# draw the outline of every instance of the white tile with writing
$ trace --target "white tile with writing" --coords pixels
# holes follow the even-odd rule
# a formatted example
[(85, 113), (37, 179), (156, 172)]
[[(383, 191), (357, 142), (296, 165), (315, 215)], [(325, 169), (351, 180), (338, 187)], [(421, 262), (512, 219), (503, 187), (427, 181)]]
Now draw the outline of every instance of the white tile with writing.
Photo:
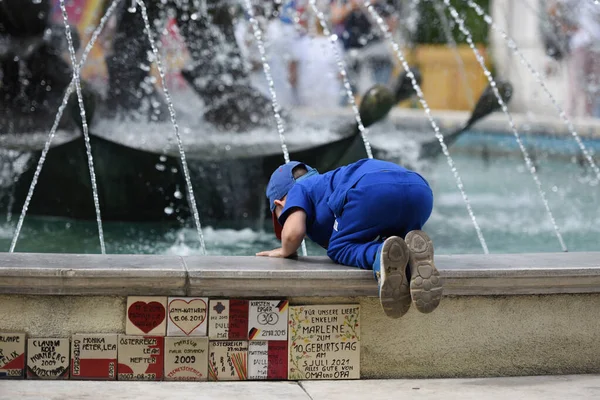
[(248, 345), (248, 380), (286, 380), (288, 375), (287, 361), (287, 340), (282, 341), (250, 341)]
[(118, 334), (74, 334), (71, 339), (71, 379), (87, 379), (110, 380), (116, 379), (117, 371), (117, 358)]
[(287, 300), (253, 300), (249, 302), (248, 331), (248, 340), (286, 340), (288, 335), (288, 311), (289, 309)]
[(158, 336), (139, 336), (119, 335), (118, 342), (118, 369), (117, 367), (118, 380), (162, 380), (164, 369), (164, 337)]
[(68, 379), (69, 375), (70, 349), (68, 338), (29, 338), (27, 348), (27, 377), (35, 379)]
[(203, 381), (207, 380), (208, 374), (208, 337), (165, 337), (165, 380), (182, 380)]
[(8, 333), (0, 332), (0, 379), (7, 378), (24, 378), (25, 358), (26, 333)]
[(208, 298), (190, 297), (169, 297), (167, 309), (168, 310), (167, 333), (168, 336), (207, 336), (207, 330)]
[(127, 335), (151, 335), (165, 336), (166, 330), (166, 317), (167, 297), (157, 297), (153, 296), (149, 297), (131, 296), (127, 298), (127, 310), (125, 331)]
[(289, 371), (288, 376), (289, 380), (322, 379), (360, 379), (360, 305), (333, 305), (291, 306), (289, 313), (288, 365)]
[(209, 344), (209, 354), (208, 358), (209, 366), (209, 380), (216, 381), (247, 380), (247, 359), (248, 341), (211, 341)]
[(209, 321), (208, 332), (210, 340), (246, 340), (248, 337), (248, 300), (238, 299), (210, 299), (209, 304)]

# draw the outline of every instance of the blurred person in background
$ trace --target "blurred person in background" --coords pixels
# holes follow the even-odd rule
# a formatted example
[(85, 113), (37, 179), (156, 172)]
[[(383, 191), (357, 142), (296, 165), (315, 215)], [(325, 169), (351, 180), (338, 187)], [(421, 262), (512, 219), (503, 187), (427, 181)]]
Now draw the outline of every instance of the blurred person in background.
[[(348, 62), (351, 66), (355, 75), (354, 80), (359, 76), (363, 66), (370, 70), (372, 83), (387, 85), (391, 83), (394, 64), (389, 45), (385, 41), (376, 22), (373, 21), (369, 12), (364, 6), (364, 0), (331, 0), (330, 8), (331, 16), (331, 21), (338, 36), (342, 41), (344, 48), (348, 54)], [(393, 0), (371, 0), (371, 4), (386, 23), (393, 35), (397, 30), (398, 26), (398, 14)]]
[[(281, 107), (289, 107), (298, 105), (299, 101), (295, 79), (296, 75), (294, 62), (296, 62), (297, 47), (301, 34), (294, 22), (296, 6), (296, 1), (289, 1), (282, 5), (279, 1), (269, 1), (255, 7), (254, 12), (257, 21), (262, 32), (262, 37), (266, 55), (278, 102)], [(271, 97), (269, 86), (264, 70), (253, 27), (249, 19), (249, 14), (244, 10), (235, 27), (235, 36), (250, 73), (250, 77), (253, 86), (266, 96)]]
[[(582, 0), (551, 0), (548, 4), (548, 16), (556, 22), (562, 34), (567, 36), (567, 48), (564, 57), (567, 64), (569, 80), (568, 97), (566, 112), (569, 116), (589, 116), (600, 117), (600, 7), (592, 1)], [(583, 112), (579, 112), (581, 103), (583, 103)]]
[[(339, 107), (342, 94), (342, 81), (336, 56), (330, 38), (325, 35), (323, 27), (307, 1), (304, 2), (308, 4), (299, 4), (298, 13), (299, 23), (304, 34), (298, 39), (293, 48), (295, 54), (290, 73), (294, 87), (296, 88), (300, 105), (309, 107), (330, 108)], [(328, 12), (327, 6), (328, 0), (317, 2), (317, 8), (324, 12), (326, 21)], [(338, 54), (343, 58), (344, 50), (342, 44), (338, 40), (334, 44), (337, 48)]]

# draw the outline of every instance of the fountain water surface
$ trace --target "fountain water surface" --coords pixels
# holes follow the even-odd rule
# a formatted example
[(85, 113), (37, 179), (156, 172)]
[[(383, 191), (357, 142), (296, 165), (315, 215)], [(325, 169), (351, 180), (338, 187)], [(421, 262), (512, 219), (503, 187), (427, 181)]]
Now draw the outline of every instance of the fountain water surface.
[[(73, 77), (68, 87), (42, 151), (10, 245), (10, 252), (14, 251), (30, 203), (45, 160), (63, 113), (71, 96), (75, 90), (81, 121), (81, 128), (85, 143), (101, 253), (106, 254), (103, 223), (91, 145), (87, 111), (80, 79), (80, 72), (93, 45), (120, 1), (113, 0), (94, 32), (78, 63), (76, 57), (64, 0), (60, 0), (61, 9), (70, 58), (73, 68)], [(445, 138), (440, 129), (425, 98), (417, 77), (408, 63), (399, 45), (392, 37), (390, 29), (369, 0), (363, 6), (391, 46), (402, 66), (409, 82), (417, 96), (448, 165), (477, 236), (479, 243), (485, 254), (489, 253), (488, 244), (473, 210), (472, 202), (466, 192), (466, 186), (458, 172), (458, 165), (450, 154)], [(464, 21), (449, 0), (441, 0), (435, 4), (440, 17), (445, 17), (442, 5), (446, 7), (455, 23), (463, 34), (490, 84), (490, 88), (507, 120), (525, 162), (525, 171), (531, 174), (549, 220), (551, 229), (558, 240), (563, 251), (568, 251), (560, 229), (536, 167), (518, 132), (516, 125), (496, 82), (476, 47)], [(200, 246), (200, 254), (208, 254), (193, 186), (193, 179), (190, 170), (174, 104), (167, 86), (164, 68), (144, 0), (132, 0), (126, 11), (133, 13), (140, 12), (152, 51), (153, 59), (157, 68), (177, 143), (177, 150), (187, 191), (187, 198)], [(274, 81), (263, 41), (263, 33), (257, 21), (251, 0), (245, 0), (245, 5), (259, 52), (264, 74), (267, 80), (280, 147), (285, 163), (290, 162), (290, 152), (286, 138), (286, 122), (282, 116)], [(326, 35), (332, 43), (337, 65), (343, 82), (343, 87), (351, 106), (356, 126), (367, 157), (373, 158), (373, 152), (362, 110), (356, 104), (344, 61), (336, 46), (337, 36), (330, 31), (324, 13), (317, 8), (316, 0), (309, 0), (310, 7)], [(479, 5), (470, 0), (466, 3), (495, 30), (501, 33), (508, 47), (517, 55), (549, 97), (595, 175), (600, 181), (600, 171), (576, 130), (546, 86), (540, 75), (523, 56), (513, 39), (498, 27)], [(176, 236), (177, 243), (189, 243), (189, 232), (182, 230)], [(447, 229), (439, 225), (438, 215), (435, 211), (431, 221), (441, 231)], [(225, 132), (223, 141), (236, 141), (234, 135), (229, 138)], [(475, 195), (477, 205), (481, 205), (481, 196)], [(306, 245), (303, 241), (303, 254), (307, 254)], [(551, 192), (561, 193), (554, 185)], [(260, 235), (252, 240), (265, 241)], [(485, 215), (485, 225), (489, 223), (489, 215)], [(11, 203), (7, 218), (10, 223)], [(161, 156), (161, 163), (167, 160), (166, 156)], [(456, 50), (456, 43), (451, 42), (452, 47)], [(214, 240), (214, 230), (209, 229), (212, 235)], [(496, 232), (490, 228), (494, 237)], [(206, 9), (205, 5), (197, 9)], [(206, 12), (203, 18), (209, 18)], [(442, 209), (444, 201), (442, 196)]]

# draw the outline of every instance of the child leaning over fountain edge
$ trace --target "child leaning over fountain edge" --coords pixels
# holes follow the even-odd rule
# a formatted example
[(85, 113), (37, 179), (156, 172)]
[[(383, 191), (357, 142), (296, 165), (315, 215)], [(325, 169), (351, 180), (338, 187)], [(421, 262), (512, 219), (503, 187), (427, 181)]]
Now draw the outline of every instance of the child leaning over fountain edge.
[(278, 239), (282, 241), (282, 247), (274, 250), (257, 253), (258, 256), (287, 257), (295, 255), (305, 236), (327, 249), (328, 257), (340, 264), (372, 270), (378, 281), (380, 302), (387, 316), (397, 319), (405, 314), (413, 301), (420, 312), (429, 313), (437, 307), (441, 299), (442, 291), (441, 281), (433, 260), (433, 243), (426, 233), (420, 230), (430, 216), (433, 205), (433, 194), (426, 180), (417, 173), (390, 162), (372, 159), (363, 159), (321, 175), (313, 168), (301, 162), (292, 161), (277, 168), (271, 177), (266, 192), (272, 213), (275, 232)]

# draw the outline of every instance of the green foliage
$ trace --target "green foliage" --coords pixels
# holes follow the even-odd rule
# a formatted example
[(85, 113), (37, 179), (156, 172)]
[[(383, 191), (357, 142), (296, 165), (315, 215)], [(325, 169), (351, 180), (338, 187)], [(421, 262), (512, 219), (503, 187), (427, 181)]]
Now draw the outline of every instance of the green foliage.
[[(416, 44), (447, 44), (448, 42), (441, 19), (434, 4), (439, 3), (446, 16), (446, 20), (449, 24), (453, 37), (457, 44), (461, 44), (466, 43), (465, 35), (461, 32), (444, 3), (443, 0), (420, 0), (418, 7), (420, 16), (414, 40)], [(451, 0), (450, 2), (465, 22), (465, 26), (471, 33), (474, 42), (478, 44), (488, 44), (488, 38), (489, 26), (474, 10), (470, 8), (465, 0)], [(490, 4), (491, 0), (474, 0), (478, 5), (483, 8), (485, 12), (489, 14)]]

